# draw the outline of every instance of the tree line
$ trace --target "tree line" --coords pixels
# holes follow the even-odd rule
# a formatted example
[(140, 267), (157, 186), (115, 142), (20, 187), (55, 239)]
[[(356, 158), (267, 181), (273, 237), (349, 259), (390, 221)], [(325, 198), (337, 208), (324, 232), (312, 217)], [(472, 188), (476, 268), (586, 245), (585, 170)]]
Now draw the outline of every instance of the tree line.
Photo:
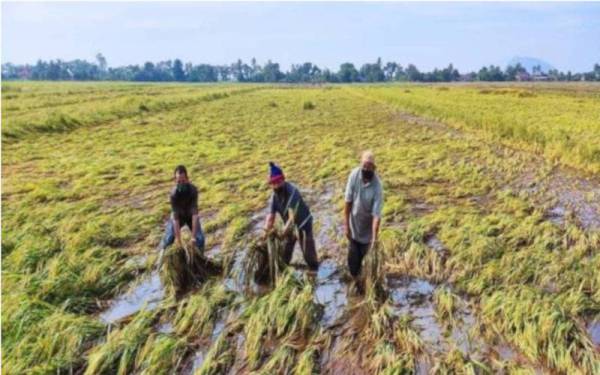
[(39, 60), (35, 65), (25, 64), (20, 65), (8, 63), (2, 64), (2, 71), (1, 75), (3, 80), (69, 80), (82, 81), (99, 80), (155, 82), (213, 82), (228, 81), (245, 82), (334, 83), (404, 81), (417, 82), (486, 81), (546, 80), (551, 81), (600, 81), (600, 65), (596, 63), (591, 71), (582, 73), (562, 72), (554, 69), (544, 73), (538, 65), (529, 72), (519, 64), (508, 66), (504, 69), (493, 65), (483, 67), (477, 71), (462, 74), (451, 64), (441, 70), (437, 68), (428, 72), (421, 71), (413, 64), (409, 64), (405, 67), (395, 62), (383, 63), (379, 57), (374, 63), (365, 63), (359, 68), (349, 62), (341, 64), (338, 71), (323, 69), (312, 63), (293, 64), (288, 71), (282, 71), (279, 64), (270, 61), (260, 66), (253, 57), (249, 64), (240, 60), (228, 65), (219, 65), (183, 63), (180, 59), (162, 61), (157, 63), (147, 62), (142, 65), (131, 65), (116, 67), (108, 67), (106, 58), (101, 54), (97, 54), (95, 63), (78, 59), (71, 61), (54, 60), (46, 61)]

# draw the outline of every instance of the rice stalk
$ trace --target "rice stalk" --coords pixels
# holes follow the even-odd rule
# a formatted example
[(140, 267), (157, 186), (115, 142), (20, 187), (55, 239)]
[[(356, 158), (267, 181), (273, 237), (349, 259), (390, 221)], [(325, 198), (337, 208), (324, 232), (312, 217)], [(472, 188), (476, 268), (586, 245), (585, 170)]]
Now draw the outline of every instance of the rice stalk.
[(205, 282), (209, 277), (221, 274), (222, 270), (220, 265), (205, 257), (193, 246), (188, 245), (180, 247), (174, 246), (166, 250), (163, 259), (163, 263), (161, 267), (161, 279), (165, 288), (170, 295), (179, 296), (191, 289)]

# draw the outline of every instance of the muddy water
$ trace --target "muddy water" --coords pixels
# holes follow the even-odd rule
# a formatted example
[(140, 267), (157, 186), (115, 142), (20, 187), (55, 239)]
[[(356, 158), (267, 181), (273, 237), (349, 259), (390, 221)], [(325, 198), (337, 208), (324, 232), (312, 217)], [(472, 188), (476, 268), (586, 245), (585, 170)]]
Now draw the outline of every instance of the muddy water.
[(594, 230), (600, 229), (600, 181), (579, 177), (573, 171), (567, 170), (561, 171), (555, 170), (543, 183), (542, 187), (549, 193), (556, 197), (558, 201), (557, 207), (567, 208), (573, 212), (583, 228)]
[(425, 244), (430, 248), (436, 252), (443, 255), (448, 251), (444, 245), (435, 234), (431, 235), (427, 236), (425, 240)]
[(592, 342), (595, 347), (600, 350), (600, 319), (598, 320), (590, 321), (586, 326), (586, 330), (591, 339)]
[(110, 324), (132, 315), (144, 308), (149, 309), (153, 309), (157, 307), (159, 303), (163, 298), (165, 294), (158, 272), (154, 271), (135, 285), (123, 295), (119, 296), (113, 300), (109, 308), (100, 314), (100, 319), (106, 323)]
[(317, 276), (315, 288), (315, 301), (325, 307), (320, 322), (323, 327), (328, 328), (334, 325), (342, 315), (347, 302), (346, 286), (342, 282), (339, 277), (339, 273), (334, 262), (330, 260), (321, 263)]
[(437, 323), (433, 301), (434, 286), (426, 280), (406, 278), (388, 278), (388, 286), (390, 290), (390, 297), (394, 310), (395, 316), (409, 315), (414, 318), (413, 324), (426, 344), (432, 348), (439, 348), (443, 341), (443, 328)]
[(317, 252), (321, 262), (316, 278), (315, 287), (315, 302), (322, 305), (324, 309), (320, 324), (327, 329), (334, 326), (342, 316), (348, 303), (347, 288), (341, 279), (340, 265), (342, 257), (342, 251), (339, 244), (339, 240), (342, 236), (341, 221), (334, 209), (336, 196), (336, 190), (333, 186), (329, 186), (316, 197), (316, 201), (311, 208), (315, 224), (319, 228), (315, 235), (315, 241)]
[(219, 336), (223, 332), (226, 323), (226, 319), (222, 313), (221, 317), (216, 321), (211, 334), (209, 341), (201, 346), (199, 350), (196, 351), (190, 361), (186, 364), (181, 372), (183, 374), (190, 375), (194, 374), (197, 370), (201, 368), (205, 360), (211, 345)]
[[(492, 344), (486, 341), (477, 331), (477, 320), (464, 301), (459, 309), (453, 314), (456, 320), (447, 331), (438, 321), (435, 314), (435, 303), (433, 297), (435, 291), (439, 286), (433, 284), (426, 280), (415, 278), (408, 278), (389, 277), (388, 283), (392, 305), (396, 316), (409, 315), (413, 318), (412, 324), (425, 344), (426, 352), (431, 356), (436, 356), (448, 352), (455, 347), (465, 355), (478, 360), (482, 361), (491, 356), (498, 358), (503, 361), (512, 362), (522, 362), (521, 356), (510, 347), (502, 343)], [(428, 358), (425, 356), (418, 359), (417, 374), (427, 374), (433, 365)]]

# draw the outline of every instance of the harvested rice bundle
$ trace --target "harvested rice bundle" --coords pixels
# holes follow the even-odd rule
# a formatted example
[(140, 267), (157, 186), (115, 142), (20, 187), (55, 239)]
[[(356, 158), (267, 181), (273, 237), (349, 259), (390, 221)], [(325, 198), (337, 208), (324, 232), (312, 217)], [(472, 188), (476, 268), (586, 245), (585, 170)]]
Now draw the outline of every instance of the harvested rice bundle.
[(193, 246), (175, 246), (167, 250), (164, 257), (161, 269), (161, 279), (167, 291), (173, 295), (178, 296), (207, 280), (208, 277), (221, 274), (222, 270), (222, 266), (205, 257)]
[(364, 260), (362, 276), (365, 288), (365, 293), (368, 301), (378, 302), (382, 302), (386, 299), (387, 295), (385, 287), (385, 275), (383, 269), (383, 260), (381, 257), (381, 252), (382, 250), (379, 245), (375, 244), (369, 250)]
[(277, 279), (281, 274), (286, 265), (282, 258), (283, 250), (283, 242), (277, 232), (272, 232), (267, 235), (266, 239), (259, 238), (254, 240), (249, 247), (247, 256), (244, 265), (245, 282), (247, 286), (253, 278), (256, 283), (264, 284), (275, 285)]

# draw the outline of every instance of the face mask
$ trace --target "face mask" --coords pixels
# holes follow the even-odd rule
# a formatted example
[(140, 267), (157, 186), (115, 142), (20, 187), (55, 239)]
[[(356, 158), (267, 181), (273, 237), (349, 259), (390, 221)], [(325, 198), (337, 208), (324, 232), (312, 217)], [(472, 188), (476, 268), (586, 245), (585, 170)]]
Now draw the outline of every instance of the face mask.
[(369, 170), (363, 169), (361, 170), (362, 176), (362, 178), (367, 181), (369, 181), (373, 178), (374, 174), (374, 172), (373, 170)]
[(178, 184), (176, 189), (177, 193), (182, 194), (186, 194), (190, 192), (191, 188), (190, 184), (188, 183), (180, 183)]

